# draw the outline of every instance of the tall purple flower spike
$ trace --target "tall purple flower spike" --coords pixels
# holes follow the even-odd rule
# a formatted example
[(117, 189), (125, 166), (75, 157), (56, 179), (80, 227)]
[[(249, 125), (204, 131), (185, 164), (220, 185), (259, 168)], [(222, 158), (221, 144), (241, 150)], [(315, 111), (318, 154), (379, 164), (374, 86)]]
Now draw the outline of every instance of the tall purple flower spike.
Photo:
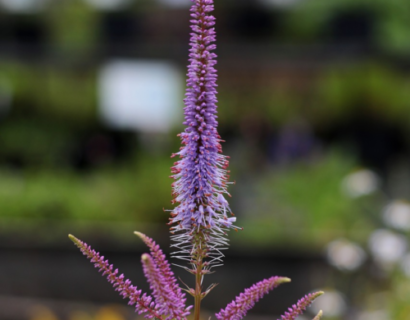
[(217, 77), (215, 66), (216, 62), (216, 54), (212, 52), (217, 46), (213, 43), (216, 39), (214, 26), (215, 18), (209, 13), (214, 10), (213, 0), (190, 0), (194, 2), (191, 8), (191, 35), (187, 85), (184, 110), (186, 130), (180, 134), (183, 146), (173, 157), (177, 155), (182, 159), (175, 162), (172, 170), (174, 203), (180, 204), (172, 210), (170, 219), (171, 233), (177, 233), (173, 238), (176, 247), (180, 249), (178, 257), (189, 261), (193, 247), (198, 244), (195, 235), (201, 233), (205, 238), (201, 243), (206, 243), (209, 249), (212, 264), (218, 264), (222, 255), (219, 250), (228, 245), (224, 237), (226, 229), (234, 228), (235, 217), (228, 217), (229, 212), (233, 216), (230, 207), (223, 194), (230, 195), (227, 191), (228, 178), (227, 174), (228, 158), (222, 154), (221, 139), (217, 131), (216, 81)]
[[(222, 155), (221, 139), (217, 132), (216, 97), (216, 56), (212, 51), (216, 49), (215, 42), (214, 18), (210, 13), (214, 9), (213, 0), (190, 0), (194, 3), (191, 8), (191, 23), (190, 54), (185, 105), (185, 131), (180, 134), (183, 146), (177, 154), (181, 159), (175, 162), (172, 170), (174, 203), (179, 203), (172, 211), (170, 221), (173, 245), (180, 250), (174, 253), (177, 257), (188, 261), (193, 268), (187, 270), (195, 275), (195, 289), (189, 287), (186, 291), (194, 297), (195, 305), (194, 320), (200, 320), (200, 302), (216, 285), (212, 285), (203, 293), (202, 281), (205, 274), (209, 273), (210, 268), (221, 264), (223, 255), (220, 251), (227, 246), (226, 231), (230, 229), (238, 229), (233, 224), (236, 220), (224, 196), (227, 192), (228, 178), (228, 157)], [(150, 249), (150, 254), (142, 254), (142, 261), (144, 273), (148, 280), (154, 298), (142, 293), (120, 274), (98, 253), (85, 243), (71, 235), (68, 236), (94, 264), (122, 296), (129, 299), (129, 304), (134, 305), (138, 313), (157, 320), (186, 320), (192, 306), (185, 307), (186, 299), (179, 286), (165, 256), (159, 247), (152, 239), (141, 233), (135, 232)], [(259, 299), (280, 284), (291, 281), (287, 278), (275, 276), (256, 283), (238, 296), (215, 316), (219, 320), (241, 320)], [(285, 312), (280, 320), (293, 320), (307, 308), (322, 292), (316, 292), (305, 296)], [(313, 320), (319, 320), (322, 315), (321, 310)]]
[(268, 279), (265, 279), (253, 285), (238, 296), (232, 302), (228, 304), (226, 308), (221, 310), (220, 312), (215, 315), (218, 320), (239, 320), (243, 318), (247, 313), (255, 304), (258, 301), (266, 294), (278, 286), (283, 283), (290, 282), (290, 278), (282, 277), (275, 276)]
[[(161, 320), (168, 320), (172, 319), (183, 320), (189, 315), (191, 307), (185, 308), (185, 299), (180, 289), (175, 291), (178, 293), (174, 295), (175, 285), (172, 285), (174, 279), (169, 278), (170, 274), (164, 274), (163, 271), (166, 261), (159, 267), (157, 261), (148, 254), (143, 254), (143, 264), (144, 270), (153, 291), (154, 299), (150, 296), (138, 290), (136, 286), (133, 286), (130, 280), (124, 280), (124, 274), (118, 275), (118, 269), (116, 269), (102, 256), (85, 243), (70, 234), (69, 237), (80, 250), (89, 258), (96, 268), (106, 276), (108, 280), (123, 298), (129, 298), (129, 305), (134, 305), (138, 314), (145, 314), (144, 316), (149, 319), (154, 318)], [(153, 242), (156, 252), (162, 253), (157, 245)]]
[[(298, 301), (296, 305), (294, 305), (290, 308), (288, 310), (285, 314), (280, 317), (282, 318), (277, 320), (294, 320), (298, 315), (302, 314), (305, 309), (318, 297), (324, 293), (323, 291), (320, 291), (312, 293), (306, 295)], [(312, 320), (317, 320), (321, 318), (322, 314), (321, 310), (316, 317)]]

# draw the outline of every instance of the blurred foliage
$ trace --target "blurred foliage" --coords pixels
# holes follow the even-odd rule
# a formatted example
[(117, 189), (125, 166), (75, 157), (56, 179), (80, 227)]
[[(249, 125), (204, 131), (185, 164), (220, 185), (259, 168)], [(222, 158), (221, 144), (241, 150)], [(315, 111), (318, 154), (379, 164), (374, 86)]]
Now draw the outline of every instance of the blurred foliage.
[(82, 175), (66, 169), (52, 169), (28, 170), (21, 172), (15, 172), (3, 168), (0, 173), (2, 177), (0, 184), (0, 202), (2, 206), (0, 217), (15, 217), (61, 219), (131, 220), (156, 222), (157, 221), (164, 221), (162, 207), (169, 207), (171, 189), (169, 175), (170, 160), (165, 158), (152, 156), (131, 158), (127, 163), (113, 167), (108, 167)]
[(89, 126), (89, 123), (97, 120), (96, 107), (96, 78), (94, 70), (80, 65), (58, 65), (47, 64), (43, 65), (20, 64), (16, 62), (1, 63), (0, 67), (0, 72), (2, 76), (9, 81), (13, 91), (13, 105), (12, 112), (16, 114), (20, 114), (37, 116), (44, 119), (64, 119), (65, 122), (71, 122), (75, 125), (86, 122)]
[(393, 275), (392, 284), (392, 288), (388, 295), (389, 301), (389, 309), (392, 310), (392, 319), (399, 320), (405, 320), (409, 318), (410, 312), (410, 303), (409, 305), (410, 297), (410, 279), (401, 274), (397, 273)]
[(99, 16), (98, 12), (94, 10), (90, 10), (90, 6), (84, 1), (54, 1), (45, 13), (45, 18), (49, 26), (49, 37), (56, 54), (61, 55), (70, 56), (73, 58), (92, 52), (98, 42), (98, 21)]
[(410, 89), (410, 79), (397, 70), (382, 64), (373, 62), (365, 62), (367, 63), (345, 65), (339, 66), (338, 65), (329, 67), (318, 80), (315, 91), (316, 97), (315, 99), (316, 103), (312, 105), (312, 112), (313, 116), (311, 120), (314, 123), (333, 123), (350, 117), (360, 112), (393, 122), (406, 128), (410, 123), (409, 106), (408, 93)]
[(355, 160), (341, 152), (332, 152), (313, 162), (295, 164), (274, 169), (259, 178), (254, 190), (249, 196), (252, 200), (240, 219), (241, 225), (245, 227), (245, 231), (231, 237), (233, 242), (237, 242), (247, 247), (258, 246), (270, 246), (274, 244), (281, 246), (286, 242), (286, 247), (301, 248), (308, 249), (312, 251), (321, 250), (326, 243), (337, 237), (349, 237), (361, 243), (365, 243), (373, 227), (370, 216), (363, 214), (363, 208), (359, 206), (357, 200), (350, 198), (342, 192), (342, 181), (355, 167)]
[(270, 86), (245, 88), (240, 89), (233, 87), (228, 83), (221, 83), (221, 92), (219, 95), (219, 103), (220, 107), (218, 113), (220, 121), (225, 125), (231, 125), (236, 126), (241, 122), (247, 119), (257, 117), (261, 117), (270, 123), (275, 126), (285, 123), (289, 120), (293, 119), (297, 114), (300, 114), (301, 108), (300, 100), (304, 99), (300, 96), (298, 97), (292, 94), (291, 90), (274, 88)]
[(336, 123), (343, 122), (359, 114), (363, 114), (394, 123), (407, 131), (410, 124), (408, 91), (410, 91), (410, 78), (400, 70), (386, 63), (373, 61), (330, 64), (325, 66), (316, 77), (306, 84), (306, 90), (299, 93), (292, 82), (286, 83), (282, 81), (281, 86), (269, 85), (254, 85), (240, 89), (229, 83), (222, 82), (219, 97), (219, 116), (222, 123), (234, 126), (253, 117), (258, 116), (274, 126), (280, 126), (297, 117), (303, 117), (316, 129), (324, 127), (332, 127)]
[(321, 0), (311, 0), (307, 1), (303, 1), (292, 10), (287, 21), (287, 28), (290, 37), (300, 41), (314, 41), (327, 33), (327, 24), (337, 13), (345, 13), (365, 10), (374, 20), (375, 24), (374, 40), (379, 47), (389, 52), (403, 55), (409, 52), (410, 48), (410, 21), (408, 18), (410, 14), (410, 3), (406, 0), (393, 0), (389, 1), (379, 0), (370, 1), (366, 0), (335, 0), (331, 1)]

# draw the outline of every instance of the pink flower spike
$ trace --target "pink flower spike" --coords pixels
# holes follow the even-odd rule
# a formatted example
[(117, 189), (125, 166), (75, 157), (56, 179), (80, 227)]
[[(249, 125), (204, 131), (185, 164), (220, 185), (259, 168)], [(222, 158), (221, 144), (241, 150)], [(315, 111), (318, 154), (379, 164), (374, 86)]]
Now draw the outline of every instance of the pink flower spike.
[(185, 305), (184, 300), (182, 301), (178, 300), (178, 297), (173, 293), (168, 285), (166, 285), (167, 282), (164, 278), (155, 262), (152, 257), (148, 254), (142, 254), (142, 262), (144, 273), (147, 279), (151, 289), (156, 302), (158, 304), (160, 313), (169, 315), (168, 319), (186, 319), (186, 310), (184, 310)]
[[(286, 313), (280, 317), (282, 318), (277, 320), (294, 320), (298, 315), (302, 314), (305, 309), (318, 297), (324, 293), (323, 291), (317, 291), (319, 292), (311, 293), (306, 295), (298, 301), (296, 305), (294, 305), (290, 308), (288, 312), (284, 312)], [(319, 314), (312, 320), (316, 320), (321, 318), (321, 312), (320, 311)]]
[(141, 295), (141, 290), (138, 290), (137, 287), (133, 286), (130, 280), (124, 280), (124, 275), (122, 274), (118, 276), (118, 269), (113, 270), (113, 266), (98, 253), (85, 243), (78, 239), (72, 235), (68, 236), (80, 250), (83, 254), (87, 256), (94, 265), (103, 275), (107, 276), (107, 279), (120, 294), (124, 298), (129, 298), (129, 305), (135, 305), (136, 311), (140, 314), (145, 313), (145, 318), (156, 318), (161, 320), (165, 319), (161, 316), (164, 315), (157, 310), (161, 309), (155, 304), (151, 305), (152, 301), (152, 297), (146, 295), (145, 293)]
[(150, 250), (151, 254), (151, 260), (161, 276), (161, 286), (166, 287), (169, 293), (175, 298), (174, 303), (174, 312), (178, 312), (179, 315), (184, 315), (185, 318), (189, 313), (190, 308), (185, 308), (185, 304), (186, 300), (185, 295), (180, 288), (168, 262), (160, 247), (156, 244), (154, 240), (142, 233), (136, 231), (134, 234), (141, 238)]
[(258, 301), (266, 294), (278, 286), (283, 283), (290, 282), (290, 278), (282, 277), (275, 276), (268, 279), (265, 279), (253, 285), (238, 296), (231, 303), (227, 305), (227, 307), (215, 315), (218, 320), (239, 320), (243, 318), (247, 313), (255, 304)]

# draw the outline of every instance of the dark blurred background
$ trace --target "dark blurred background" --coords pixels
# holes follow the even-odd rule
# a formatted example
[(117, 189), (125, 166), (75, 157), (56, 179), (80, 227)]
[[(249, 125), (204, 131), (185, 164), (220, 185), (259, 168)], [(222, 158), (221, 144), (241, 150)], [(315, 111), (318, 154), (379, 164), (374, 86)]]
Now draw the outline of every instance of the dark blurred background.
[[(410, 320), (410, 203), (410, 2), (406, 0), (216, 0), (219, 84), (219, 132), (226, 141), (223, 152), (231, 157), (232, 207), (244, 231), (230, 233), (231, 247), (226, 253), (225, 265), (204, 280), (221, 284), (204, 301), (204, 319), (222, 307), (254, 282), (274, 274), (291, 277), (294, 281), (277, 289), (259, 303), (249, 317), (265, 319), (280, 315), (302, 295), (316, 288), (327, 291), (301, 319), (309, 319), (322, 308), (326, 319), (381, 320)], [(95, 247), (139, 286), (148, 291), (139, 261), (145, 248), (132, 232), (137, 229), (156, 239), (169, 254), (168, 214), (162, 211), (171, 207), (170, 154), (180, 147), (176, 134), (182, 130), (182, 111), (189, 36), (189, 0), (0, 0), (0, 320), (125, 320), (138, 318), (71, 243), (66, 234), (71, 233)], [(176, 267), (176, 273), (189, 285), (191, 280), (187, 273)]]

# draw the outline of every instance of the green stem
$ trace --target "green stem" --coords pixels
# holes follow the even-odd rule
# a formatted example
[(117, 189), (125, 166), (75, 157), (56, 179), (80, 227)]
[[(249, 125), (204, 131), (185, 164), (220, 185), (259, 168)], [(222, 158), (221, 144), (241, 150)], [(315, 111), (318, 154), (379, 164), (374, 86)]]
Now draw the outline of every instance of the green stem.
[(195, 295), (194, 300), (195, 298), (194, 309), (194, 320), (199, 320), (200, 318), (200, 310), (202, 290), (201, 285), (201, 272), (200, 268), (197, 269), (196, 278), (196, 282)]
[(199, 233), (196, 239), (197, 242), (196, 247), (196, 251), (194, 255), (196, 268), (195, 279), (194, 312), (194, 320), (200, 320), (200, 308), (202, 297), (202, 285), (201, 285), (203, 274), (203, 262), (205, 251), (202, 247), (203, 243), (204, 243), (203, 238), (203, 234)]

